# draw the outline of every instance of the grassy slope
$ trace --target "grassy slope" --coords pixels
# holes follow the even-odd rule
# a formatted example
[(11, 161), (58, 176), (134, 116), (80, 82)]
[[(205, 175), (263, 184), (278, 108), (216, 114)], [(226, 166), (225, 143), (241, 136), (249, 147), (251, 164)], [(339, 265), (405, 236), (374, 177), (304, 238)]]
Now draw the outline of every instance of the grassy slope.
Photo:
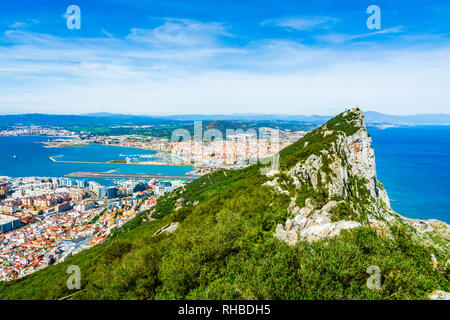
[[(74, 293), (66, 288), (66, 267), (77, 264), (81, 270), (83, 291), (73, 296), (74, 299), (225, 299), (376, 299), (425, 298), (430, 291), (438, 289), (450, 291), (449, 271), (443, 266), (449, 255), (423, 245), (407, 226), (393, 227), (394, 239), (379, 236), (367, 227), (344, 232), (339, 237), (314, 243), (300, 243), (292, 248), (273, 237), (276, 224), (287, 219), (290, 196), (275, 193), (269, 188), (260, 186), (268, 179), (259, 174), (259, 165), (240, 170), (213, 173), (189, 184), (185, 190), (176, 190), (159, 201), (154, 216), (162, 219), (144, 223), (141, 216), (127, 224), (106, 243), (82, 252), (63, 263), (45, 269), (21, 280), (0, 285), (0, 299), (55, 299)], [(311, 154), (326, 147), (329, 141), (314, 132), (281, 152), (281, 166), (286, 169)], [(368, 276), (366, 270), (369, 265), (378, 265), (382, 273), (382, 289), (373, 292), (365, 287)], [(173, 221), (180, 221), (180, 226), (174, 234), (151, 237), (156, 230)], [(328, 124), (336, 130), (351, 134), (347, 119), (337, 117)], [(434, 270), (430, 262), (431, 253), (435, 254), (439, 262), (439, 270)], [(183, 198), (183, 208), (174, 212), (175, 199)], [(292, 193), (296, 191), (285, 187)]]

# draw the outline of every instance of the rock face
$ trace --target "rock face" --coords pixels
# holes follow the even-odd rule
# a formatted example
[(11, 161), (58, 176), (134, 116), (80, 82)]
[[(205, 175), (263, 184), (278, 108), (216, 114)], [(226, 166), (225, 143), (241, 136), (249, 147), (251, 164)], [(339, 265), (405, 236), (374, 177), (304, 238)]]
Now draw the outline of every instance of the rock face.
[(178, 227), (179, 223), (177, 222), (173, 222), (175, 223), (172, 223), (163, 227), (155, 232), (153, 235), (154, 236), (156, 236), (160, 234), (166, 232), (164, 233), (169, 233), (169, 234), (174, 232)]
[[(389, 198), (381, 183), (377, 180), (375, 160), (374, 152), (371, 146), (371, 138), (366, 130), (364, 117), (361, 111), (352, 108), (341, 116), (345, 122), (351, 113), (353, 121), (347, 124), (357, 129), (356, 133), (346, 137), (343, 132), (330, 130), (325, 126), (318, 129), (322, 131), (323, 137), (327, 137), (333, 133), (338, 133), (335, 141), (331, 143), (328, 149), (321, 150), (319, 154), (313, 154), (308, 157), (306, 161), (298, 163), (295, 167), (289, 170), (287, 174), (297, 181), (297, 187), (300, 187), (302, 183), (310, 183), (313, 188), (317, 188), (320, 182), (328, 191), (331, 198), (333, 195), (348, 196), (350, 186), (349, 181), (351, 177), (363, 180), (366, 188), (372, 197), (383, 200), (384, 205), (388, 208), (390, 207)], [(325, 170), (330, 170), (329, 178), (328, 182), (325, 176)], [(326, 157), (328, 164), (323, 162)], [(377, 208), (371, 208), (377, 210)]]
[(433, 300), (450, 300), (450, 293), (440, 290), (436, 290), (432, 292), (431, 292), (429, 296), (430, 299)]
[[(264, 184), (262, 185), (266, 185), (274, 188), (278, 192), (287, 194), (289, 193), (288, 191), (284, 190), (280, 187), (278, 183), (278, 179), (277, 178), (273, 178), (275, 179), (268, 181)], [(270, 176), (269, 174), (268, 176)]]
[[(351, 109), (340, 115), (337, 122), (331, 123), (329, 122), (313, 132), (312, 142), (306, 141), (303, 146), (306, 154), (308, 148), (312, 150), (307, 158), (300, 161), (286, 171), (286, 175), (291, 179), (299, 193), (303, 185), (313, 191), (325, 190), (329, 202), (319, 208), (312, 205), (312, 199), (308, 199), (303, 208), (293, 206), (294, 198), (289, 209), (294, 218), (288, 220), (284, 228), (280, 223), (276, 229), (276, 237), (292, 245), (301, 240), (314, 241), (337, 235), (344, 229), (350, 229), (362, 226), (361, 222), (380, 219), (389, 221), (393, 219), (389, 198), (381, 183), (377, 179), (374, 151), (371, 145), (371, 138), (366, 130), (364, 116), (360, 109)], [(338, 203), (332, 199), (338, 199), (349, 206), (352, 213), (347, 220), (332, 221), (333, 211)], [(313, 149), (312, 143), (319, 145), (320, 141), (324, 141), (323, 148)], [(274, 181), (266, 184), (278, 187), (278, 182)]]
[(337, 205), (336, 201), (331, 201), (319, 209), (314, 208), (307, 200), (307, 206), (299, 210), (293, 219), (288, 219), (284, 228), (280, 223), (276, 226), (276, 237), (290, 245), (294, 245), (298, 240), (316, 241), (335, 236), (340, 234), (341, 230), (348, 229), (352, 229), (361, 226), (361, 223), (354, 221), (344, 221), (332, 222), (330, 210), (331, 210)]

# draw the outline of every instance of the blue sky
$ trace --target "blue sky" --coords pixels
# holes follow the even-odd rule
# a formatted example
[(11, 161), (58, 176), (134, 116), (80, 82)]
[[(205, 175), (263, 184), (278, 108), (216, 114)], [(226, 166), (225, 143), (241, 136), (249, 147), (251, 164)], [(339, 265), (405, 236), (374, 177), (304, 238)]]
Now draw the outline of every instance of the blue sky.
[[(41, 1), (19, 0), (1, 4), (0, 17), (0, 114), (35, 112), (74, 114), (92, 112), (107, 112), (140, 114), (241, 113), (333, 114), (351, 105), (358, 105), (365, 109), (394, 114), (402, 114), (450, 112), (450, 3), (446, 1), (300, 1), (213, 1), (152, 1), (101, 0)], [(68, 30), (64, 15), (68, 6), (74, 4), (81, 8), (81, 30)], [(365, 10), (371, 5), (379, 5), (381, 12), (381, 30), (368, 30), (366, 22), (370, 15)]]

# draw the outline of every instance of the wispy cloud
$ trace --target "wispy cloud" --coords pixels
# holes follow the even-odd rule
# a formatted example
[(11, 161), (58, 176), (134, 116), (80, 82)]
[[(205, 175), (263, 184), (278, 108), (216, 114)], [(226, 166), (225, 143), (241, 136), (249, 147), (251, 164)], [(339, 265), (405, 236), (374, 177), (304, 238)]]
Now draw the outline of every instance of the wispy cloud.
[(310, 31), (319, 27), (322, 28), (327, 28), (339, 21), (337, 18), (324, 16), (315, 16), (313, 17), (284, 17), (286, 18), (267, 20), (262, 22), (262, 25), (273, 25), (285, 28), (289, 30), (306, 31)]
[(403, 26), (397, 26), (395, 27), (383, 29), (376, 31), (359, 34), (343, 34), (335, 33), (321, 34), (316, 36), (317, 39), (331, 43), (338, 44), (350, 41), (363, 39), (371, 37), (378, 35), (382, 35), (395, 34), (401, 33), (405, 30)]
[(29, 19), (25, 22), (26, 21), (19, 21), (15, 22), (10, 25), (9, 26), (10, 29), (23, 29), (30, 25), (37, 24), (39, 23), (39, 20), (35, 19)]
[(217, 43), (219, 37), (224, 36), (228, 37), (232, 36), (223, 24), (215, 22), (206, 23), (185, 19), (180, 19), (166, 18), (163, 24), (153, 29), (145, 29), (133, 28), (127, 38), (134, 41), (146, 43), (158, 46), (165, 46), (169, 45), (182, 46), (202, 46), (202, 47), (214, 45)]
[(21, 22), (16, 22), (12, 24), (9, 27), (12, 29), (17, 29), (22, 28), (27, 25), (25, 24), (27, 23)]
[(108, 37), (110, 39), (115, 39), (115, 37), (113, 36), (114, 35), (104, 29), (102, 29), (102, 33)]
[(222, 55), (224, 62), (228, 55), (239, 54), (245, 51), (239, 48), (234, 48), (220, 44), (220, 36), (231, 37), (222, 24), (216, 23), (203, 23), (189, 20), (173, 19), (165, 19), (164, 24), (152, 29), (132, 29), (128, 35), (122, 38), (117, 38), (107, 31), (103, 30), (105, 37), (91, 38), (63, 38), (45, 34), (15, 29), (7, 30), (0, 39), (0, 81), (11, 82), (35, 79), (46, 83), (54, 79), (70, 82), (81, 82), (97, 80), (120, 79), (126, 81), (132, 78), (136, 80), (153, 79), (186, 72), (211, 68), (215, 64), (209, 59), (219, 59)]

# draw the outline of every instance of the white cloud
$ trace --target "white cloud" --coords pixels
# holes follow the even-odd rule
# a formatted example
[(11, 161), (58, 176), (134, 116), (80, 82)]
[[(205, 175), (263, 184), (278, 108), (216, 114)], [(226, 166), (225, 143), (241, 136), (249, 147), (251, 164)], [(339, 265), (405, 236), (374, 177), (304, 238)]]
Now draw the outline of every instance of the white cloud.
[(280, 19), (267, 20), (261, 23), (264, 25), (274, 25), (285, 28), (289, 30), (307, 31), (311, 31), (317, 27), (328, 27), (331, 25), (337, 23), (338, 19), (332, 17), (328, 17), (322, 16), (324, 17), (288, 17)]
[(16, 22), (12, 24), (9, 27), (12, 29), (18, 29), (22, 28), (26, 26), (26, 23), (22, 22)]
[(338, 44), (351, 41), (353, 40), (357, 40), (372, 37), (376, 35), (398, 34), (404, 31), (404, 26), (397, 26), (395, 27), (383, 29), (376, 31), (360, 34), (346, 34), (332, 33), (320, 35), (316, 36), (317, 39), (325, 41), (331, 43)]
[(231, 36), (222, 24), (169, 19), (155, 29), (134, 29), (127, 38), (120, 39), (109, 36), (98, 38), (77, 38), (65, 39), (53, 36), (16, 30), (8, 30), (1, 39), (0, 66), (0, 113), (40, 112), (57, 113), (80, 113), (102, 111), (142, 114), (221, 113), (251, 112), (260, 113), (324, 114), (339, 113), (346, 105), (360, 105), (368, 109), (391, 113), (449, 112), (450, 90), (450, 46), (445, 44), (431, 48), (412, 46), (401, 48), (347, 47), (329, 48), (307, 45), (285, 40), (268, 39), (255, 41), (240, 47), (225, 45), (220, 38)]
[(166, 19), (165, 23), (153, 29), (145, 29), (133, 28), (127, 38), (134, 41), (146, 43), (156, 46), (174, 45), (179, 46), (211, 46), (217, 43), (218, 36), (231, 36), (223, 25), (215, 22), (207, 23), (184, 19)]
[(35, 19), (29, 19), (25, 22), (21, 21), (18, 21), (14, 23), (9, 26), (10, 29), (23, 29), (30, 25), (37, 24), (39, 23), (39, 20)]
[(115, 39), (115, 37), (110, 33), (103, 29), (102, 28), (102, 33), (106, 35), (107, 37), (111, 39)]

